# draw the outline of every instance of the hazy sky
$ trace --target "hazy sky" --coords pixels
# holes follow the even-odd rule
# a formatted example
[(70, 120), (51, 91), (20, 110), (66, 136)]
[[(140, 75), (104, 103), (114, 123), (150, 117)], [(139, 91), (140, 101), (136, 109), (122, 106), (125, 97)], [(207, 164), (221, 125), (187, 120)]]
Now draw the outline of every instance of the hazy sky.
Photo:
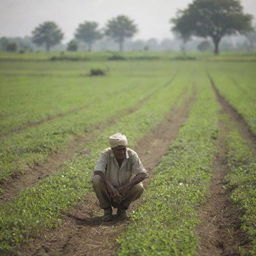
[[(9, 37), (31, 35), (31, 31), (42, 22), (50, 20), (56, 22), (65, 34), (64, 42), (72, 39), (74, 32), (80, 23), (86, 21), (97, 21), (101, 28), (105, 25), (107, 20), (118, 15), (127, 15), (134, 20), (138, 27), (139, 31), (136, 35), (134, 39), (148, 39), (154, 37), (159, 39), (171, 37), (169, 19), (175, 16), (177, 9), (184, 9), (193, 0), (0, 0), (0, 37), (5, 36)], [(241, 0), (245, 12), (252, 14), (256, 17), (256, 0)]]

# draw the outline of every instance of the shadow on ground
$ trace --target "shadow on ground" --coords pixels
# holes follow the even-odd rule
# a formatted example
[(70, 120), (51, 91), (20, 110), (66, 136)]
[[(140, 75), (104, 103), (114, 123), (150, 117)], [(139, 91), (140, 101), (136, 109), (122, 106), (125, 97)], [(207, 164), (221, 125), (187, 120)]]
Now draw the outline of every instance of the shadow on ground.
[(125, 222), (129, 221), (129, 217), (123, 220), (121, 220), (113, 216), (113, 219), (110, 221), (105, 221), (103, 220), (103, 216), (88, 217), (82, 218), (76, 216), (72, 214), (68, 214), (67, 216), (75, 220), (77, 225), (90, 226), (111, 226), (116, 224), (120, 222)]

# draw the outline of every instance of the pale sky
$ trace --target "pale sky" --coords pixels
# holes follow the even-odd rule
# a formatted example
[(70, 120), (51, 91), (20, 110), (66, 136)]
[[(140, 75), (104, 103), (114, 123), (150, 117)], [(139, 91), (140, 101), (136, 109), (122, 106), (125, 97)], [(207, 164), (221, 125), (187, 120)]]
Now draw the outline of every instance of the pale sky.
[[(55, 21), (65, 34), (64, 42), (72, 39), (75, 31), (79, 24), (85, 21), (94, 21), (98, 22), (100, 28), (103, 28), (108, 20), (118, 15), (126, 15), (133, 19), (135, 23), (138, 27), (139, 31), (134, 38), (137, 39), (148, 39), (153, 37), (159, 39), (168, 38), (172, 37), (170, 29), (169, 19), (175, 16), (177, 9), (184, 9), (193, 0), (0, 0), (0, 37), (5, 36), (9, 37), (22, 36), (30, 36), (33, 29), (41, 23), (48, 21)], [(256, 17), (256, 0), (241, 0), (245, 12), (252, 14)]]

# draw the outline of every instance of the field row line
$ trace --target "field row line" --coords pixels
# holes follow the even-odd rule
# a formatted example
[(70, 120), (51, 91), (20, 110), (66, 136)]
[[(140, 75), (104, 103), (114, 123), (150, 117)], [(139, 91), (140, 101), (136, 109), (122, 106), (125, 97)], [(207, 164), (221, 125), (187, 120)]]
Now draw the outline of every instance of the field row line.
[(237, 106), (232, 106), (228, 101), (228, 100), (223, 97), (220, 92), (217, 88), (213, 79), (211, 75), (208, 72), (208, 76), (211, 83), (211, 85), (216, 95), (218, 101), (223, 107), (225, 112), (229, 113), (236, 122), (241, 132), (246, 138), (248, 142), (253, 142), (256, 147), (256, 136), (242, 114), (239, 113), (236, 107)]

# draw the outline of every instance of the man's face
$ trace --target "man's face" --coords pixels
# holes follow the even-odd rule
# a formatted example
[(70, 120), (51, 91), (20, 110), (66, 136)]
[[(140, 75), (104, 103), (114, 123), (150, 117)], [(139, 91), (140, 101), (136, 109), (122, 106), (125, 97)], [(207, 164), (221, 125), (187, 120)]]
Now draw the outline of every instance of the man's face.
[(116, 158), (116, 159), (121, 160), (125, 159), (126, 157), (126, 147), (124, 146), (116, 146), (118, 147), (111, 148)]

